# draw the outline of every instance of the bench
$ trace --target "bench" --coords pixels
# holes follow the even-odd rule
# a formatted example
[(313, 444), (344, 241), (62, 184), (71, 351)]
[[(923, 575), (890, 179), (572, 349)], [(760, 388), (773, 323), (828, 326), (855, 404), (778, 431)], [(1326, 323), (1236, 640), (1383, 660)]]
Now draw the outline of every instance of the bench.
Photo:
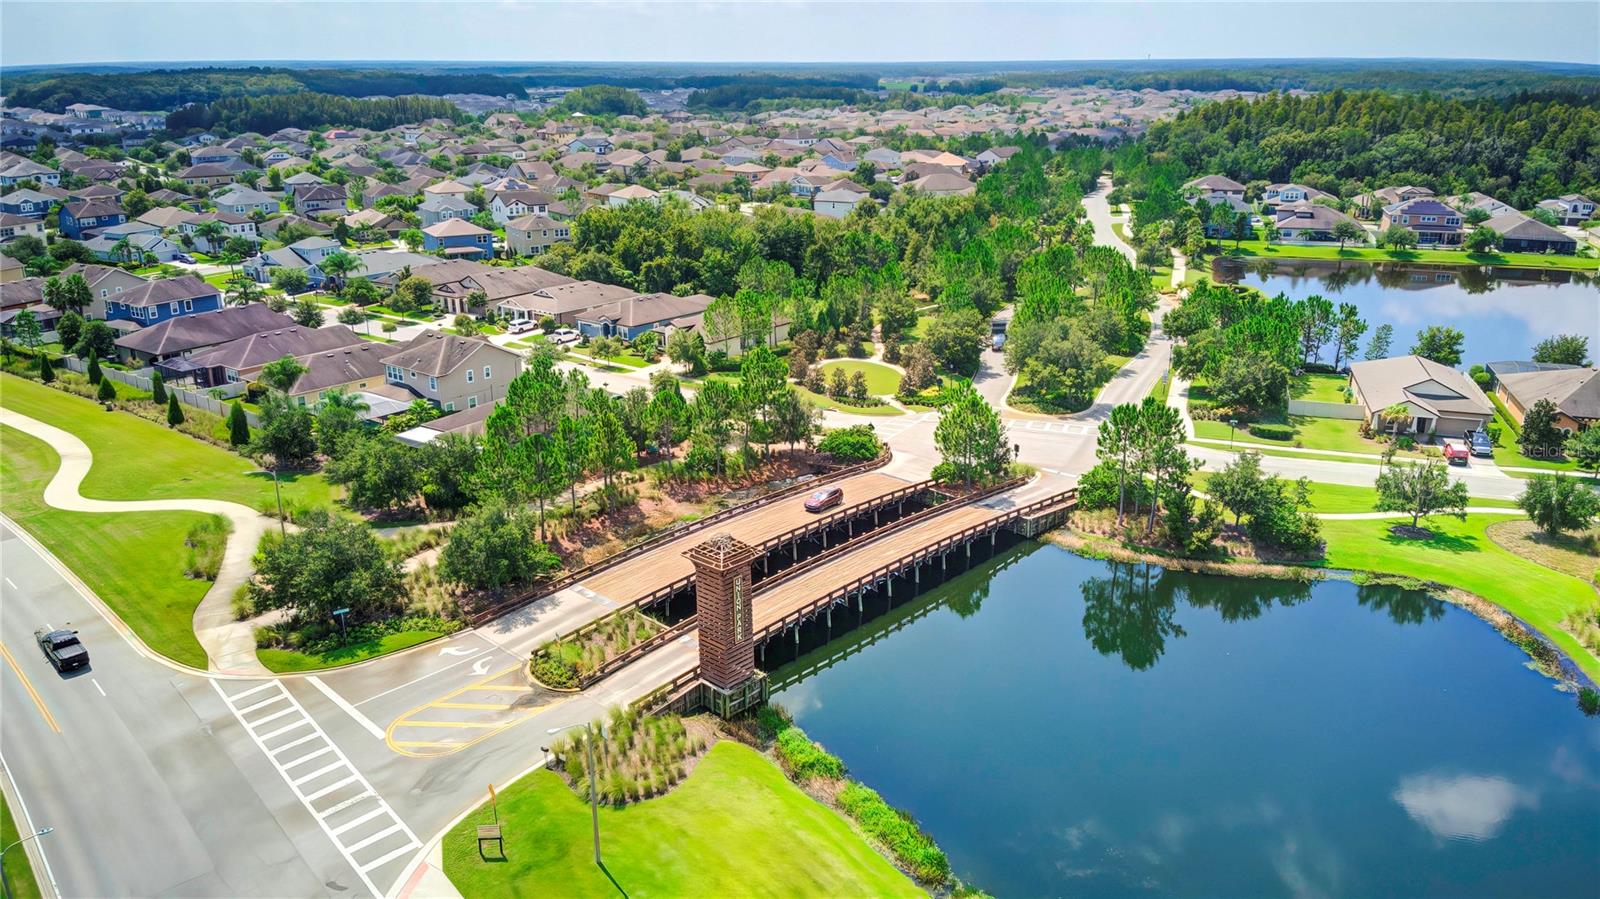
[(478, 848), (479, 854), (483, 856), (483, 843), (491, 841), (498, 843), (499, 853), (503, 858), (505, 854), (500, 824), (491, 824), (489, 825), (478, 825), (476, 829)]

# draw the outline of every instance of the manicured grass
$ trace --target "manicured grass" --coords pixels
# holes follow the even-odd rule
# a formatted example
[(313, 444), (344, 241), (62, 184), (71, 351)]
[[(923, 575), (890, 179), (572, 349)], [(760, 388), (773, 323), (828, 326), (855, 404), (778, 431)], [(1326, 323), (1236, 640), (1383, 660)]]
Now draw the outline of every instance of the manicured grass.
[(208, 517), (200, 513), (170, 512), (111, 514), (65, 512), (50, 508), (43, 501), (43, 490), (59, 466), (59, 456), (43, 441), (10, 428), (0, 428), (0, 508), (79, 576), (148, 646), (178, 662), (204, 669), (208, 659), (193, 633), (193, 613), (211, 583), (183, 577), (188, 552), (182, 543), (190, 528)]
[(803, 387), (796, 386), (796, 390), (802, 398), (822, 408), (834, 410), (845, 413), (869, 416), (888, 416), (902, 414), (901, 410), (887, 404), (874, 406), (855, 406), (844, 404), (824, 395), (815, 393)]
[(1494, 459), (1497, 465), (1534, 468), (1543, 470), (1576, 472), (1577, 464), (1571, 460), (1556, 461), (1548, 459), (1530, 457), (1523, 453), (1518, 442), (1518, 428), (1498, 396), (1492, 392), (1488, 394), (1496, 410), (1494, 423), (1499, 427), (1500, 433), (1499, 440), (1494, 449)]
[(434, 313), (413, 311), (403, 312), (381, 305), (365, 307), (371, 312), (394, 318), (405, 319), (422, 322), (429, 322), (437, 317)]
[[(1376, 501), (1376, 492), (1375, 488), (1330, 483), (1312, 482), (1310, 486), (1313, 509), (1316, 513), (1335, 514), (1373, 512)], [(1514, 501), (1479, 497), (1470, 497), (1468, 503), (1468, 508), (1514, 508)], [(1205, 492), (1206, 485), (1214, 474), (1201, 471), (1192, 477), (1192, 482), (1201, 492)]]
[(1308, 246), (1285, 244), (1267, 244), (1258, 240), (1243, 241), (1236, 250), (1231, 241), (1225, 241), (1226, 255), (1288, 259), (1340, 259), (1364, 261), (1388, 261), (1466, 265), (1487, 265), (1570, 270), (1600, 270), (1600, 259), (1575, 256), (1562, 256), (1527, 253), (1502, 253), (1474, 254), (1459, 250), (1420, 249), (1414, 250), (1400, 250), (1348, 247), (1342, 251), (1336, 246)]
[[(28, 846), (19, 846), (6, 854), (4, 860), (5, 875), (14, 899), (39, 899), (41, 893), (26, 853)], [(8, 847), (20, 840), (21, 834), (4, 799), (0, 797), (0, 848)]]
[(1560, 647), (1590, 678), (1600, 678), (1600, 659), (1561, 628), (1561, 621), (1570, 611), (1595, 605), (1595, 589), (1578, 579), (1516, 555), (1496, 545), (1485, 531), (1494, 522), (1511, 520), (1511, 516), (1469, 515), (1464, 521), (1443, 517), (1424, 520), (1433, 536), (1426, 540), (1405, 539), (1392, 533), (1393, 520), (1322, 521), (1322, 532), (1327, 544), (1325, 563), (1331, 567), (1382, 572), (1424, 579), (1458, 587), (1488, 599), (1529, 624)]
[(488, 861), (478, 855), (475, 826), (495, 821), (490, 807), (479, 807), (447, 834), (443, 842), (444, 871), (461, 893), (474, 899), (540, 895), (628, 897), (730, 896), (837, 897), (926, 895), (868, 846), (843, 818), (798, 790), (766, 757), (743, 745), (724, 740), (712, 747), (687, 780), (667, 795), (620, 808), (603, 807), (599, 814), (604, 870), (593, 865), (588, 805), (555, 774), (542, 769), (499, 791), (498, 816), (506, 842), (503, 861), (490, 844)]
[(353, 644), (320, 654), (308, 654), (293, 650), (273, 649), (258, 649), (257, 656), (269, 670), (280, 673), (311, 671), (346, 665), (405, 649), (444, 636), (440, 631), (404, 631), (384, 636), (377, 640)]
[(590, 348), (571, 347), (567, 352), (580, 357), (585, 361), (598, 365), (618, 365), (633, 368), (643, 368), (651, 363), (630, 349), (625, 351), (621, 354), (602, 360), (593, 355)]
[(901, 376), (898, 371), (886, 365), (874, 362), (861, 360), (838, 360), (825, 363), (819, 369), (825, 377), (831, 379), (833, 370), (842, 370), (849, 379), (857, 370), (864, 374), (869, 394), (875, 396), (895, 395), (898, 391)]
[[(1282, 409), (1260, 416), (1260, 423), (1289, 424), (1295, 431), (1293, 440), (1280, 442), (1286, 445), (1314, 449), (1359, 453), (1377, 456), (1382, 454), (1387, 445), (1360, 436), (1359, 421), (1315, 417), (1287, 415)], [(1229, 440), (1230, 427), (1227, 421), (1209, 420), (1195, 418), (1195, 437)], [(1191, 408), (1203, 408), (1207, 406), (1207, 392), (1204, 385), (1190, 385)], [(1237, 441), (1263, 443), (1269, 442), (1251, 435), (1246, 424), (1241, 422), (1240, 426), (1233, 430), (1233, 439)], [(1397, 454), (1398, 458), (1417, 459), (1425, 458), (1422, 454), (1402, 452)]]
[(1307, 401), (1343, 404), (1347, 402), (1345, 392), (1349, 379), (1345, 376), (1334, 374), (1309, 373), (1291, 378), (1290, 397)]
[[(271, 474), (257, 469), (250, 460), (130, 414), (107, 412), (96, 403), (35, 382), (9, 375), (0, 375), (0, 405), (75, 434), (90, 448), (95, 460), (81, 487), (84, 496), (112, 500), (203, 498), (226, 500), (261, 509), (275, 499)], [(279, 474), (285, 505), (326, 506), (332, 503), (331, 488), (320, 474)]]

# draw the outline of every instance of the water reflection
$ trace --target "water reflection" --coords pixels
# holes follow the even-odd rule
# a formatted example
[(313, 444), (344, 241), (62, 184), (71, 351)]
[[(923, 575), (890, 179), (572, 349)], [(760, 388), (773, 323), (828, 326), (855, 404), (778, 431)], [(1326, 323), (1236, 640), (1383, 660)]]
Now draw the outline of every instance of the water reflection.
[(1410, 817), (1440, 839), (1480, 842), (1494, 838), (1517, 808), (1538, 808), (1537, 793), (1519, 787), (1503, 777), (1466, 775), (1448, 777), (1430, 774), (1404, 777), (1393, 796)]

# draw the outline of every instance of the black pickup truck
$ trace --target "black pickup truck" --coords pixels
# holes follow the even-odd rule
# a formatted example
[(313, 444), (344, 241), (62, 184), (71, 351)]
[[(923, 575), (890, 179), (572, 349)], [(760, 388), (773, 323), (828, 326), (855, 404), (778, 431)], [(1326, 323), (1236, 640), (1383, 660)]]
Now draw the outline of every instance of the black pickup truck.
[(89, 653), (78, 639), (76, 630), (50, 630), (40, 629), (35, 631), (36, 640), (47, 658), (59, 673), (86, 667), (89, 663)]

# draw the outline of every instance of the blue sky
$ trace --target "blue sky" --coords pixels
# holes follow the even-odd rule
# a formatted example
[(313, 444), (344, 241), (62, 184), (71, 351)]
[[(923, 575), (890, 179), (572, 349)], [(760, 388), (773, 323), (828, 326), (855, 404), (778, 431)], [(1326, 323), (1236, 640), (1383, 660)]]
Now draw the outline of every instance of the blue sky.
[(697, 61), (863, 61), (1301, 57), (1408, 57), (1506, 59), (1600, 63), (1600, 2), (1304, 2), (1030, 3), (926, 2), (527, 2), (523, 0), (459, 0), (450, 3), (308, 2), (301, 0), (106, 0), (102, 2), (3, 0), (0, 4), (0, 62), (10, 65), (93, 62), (297, 59), (334, 60)]

